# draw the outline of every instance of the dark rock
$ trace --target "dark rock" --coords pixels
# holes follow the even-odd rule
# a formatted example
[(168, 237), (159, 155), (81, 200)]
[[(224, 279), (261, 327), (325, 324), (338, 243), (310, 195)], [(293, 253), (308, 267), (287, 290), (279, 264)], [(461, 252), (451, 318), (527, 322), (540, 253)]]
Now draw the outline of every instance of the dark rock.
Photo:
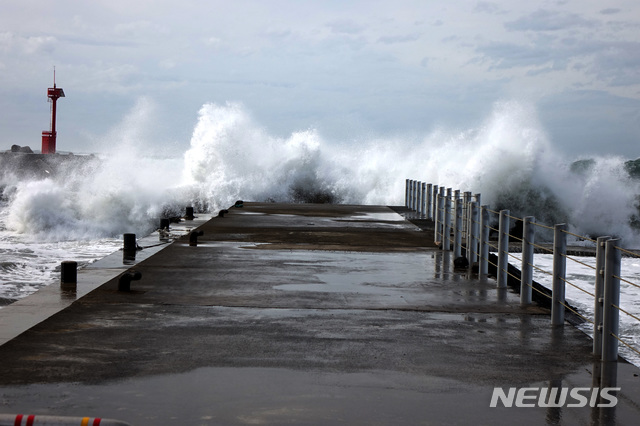
[(454, 268), (457, 269), (468, 268), (469, 264), (469, 262), (467, 258), (465, 257), (459, 257), (454, 260)]
[(18, 153), (26, 153), (33, 154), (33, 153), (32, 149), (28, 146), (20, 147), (22, 146), (16, 145), (12, 145), (11, 148), (11, 152)]

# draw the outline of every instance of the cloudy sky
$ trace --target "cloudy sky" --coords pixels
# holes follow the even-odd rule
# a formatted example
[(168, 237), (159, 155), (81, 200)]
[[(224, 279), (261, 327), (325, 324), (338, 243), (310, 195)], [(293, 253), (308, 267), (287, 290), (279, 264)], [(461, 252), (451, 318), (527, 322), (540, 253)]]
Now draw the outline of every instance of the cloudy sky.
[(184, 0), (178, 1), (126, 0), (0, 0), (0, 149), (8, 149), (12, 143), (40, 147), (40, 132), (49, 128), (46, 88), (52, 84), (52, 68), (56, 67), (58, 84), (68, 96), (59, 101), (59, 149), (97, 151), (106, 138), (131, 121), (139, 124), (140, 136), (162, 147), (186, 148), (203, 103), (241, 102), (259, 125), (277, 137), (313, 127), (327, 140), (346, 141), (358, 138), (427, 134), (438, 128), (467, 130), (481, 124), (497, 101), (512, 100), (534, 105), (543, 128), (553, 144), (566, 153), (593, 153), (640, 158), (640, 3), (636, 0), (499, 1), (365, 0), (253, 0)]

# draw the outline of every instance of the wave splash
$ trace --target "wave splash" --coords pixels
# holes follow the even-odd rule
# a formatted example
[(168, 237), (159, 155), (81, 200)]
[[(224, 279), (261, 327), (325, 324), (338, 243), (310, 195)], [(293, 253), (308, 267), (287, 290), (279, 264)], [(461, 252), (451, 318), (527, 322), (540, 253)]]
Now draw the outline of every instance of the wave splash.
[[(79, 168), (62, 168), (56, 176), (45, 179), (20, 180), (6, 173), (0, 177), (2, 192), (0, 231), (35, 235), (38, 239), (59, 240), (86, 239), (116, 236), (126, 232), (144, 233), (153, 229), (155, 217), (180, 212), (186, 204), (210, 211), (228, 207), (237, 199), (282, 202), (317, 202), (398, 205), (403, 203), (405, 177), (482, 194), (484, 203), (495, 209), (509, 208), (515, 216), (534, 215), (538, 222), (549, 224), (568, 222), (576, 233), (592, 236), (608, 234), (625, 237), (628, 243), (638, 244), (640, 180), (633, 174), (628, 161), (621, 157), (563, 158), (554, 150), (532, 106), (513, 101), (497, 102), (487, 118), (477, 126), (463, 130), (437, 129), (427, 135), (407, 135), (334, 142), (325, 140), (316, 129), (305, 129), (283, 138), (272, 135), (258, 124), (240, 103), (206, 104), (200, 109), (189, 147), (182, 158), (151, 158), (135, 146), (145, 146), (144, 132), (135, 129), (110, 136), (119, 139), (114, 151)], [(125, 126), (149, 125), (148, 114), (140, 114), (143, 103), (131, 115), (145, 120), (125, 119)]]

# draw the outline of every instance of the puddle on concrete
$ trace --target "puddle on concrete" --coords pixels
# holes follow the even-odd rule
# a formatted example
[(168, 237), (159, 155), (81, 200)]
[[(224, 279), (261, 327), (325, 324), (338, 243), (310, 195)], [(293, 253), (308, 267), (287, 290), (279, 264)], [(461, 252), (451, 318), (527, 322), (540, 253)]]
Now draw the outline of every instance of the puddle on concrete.
[(353, 216), (349, 216), (348, 220), (356, 220), (377, 221), (390, 221), (405, 222), (404, 218), (395, 212), (365, 213), (359, 213)]
[[(340, 424), (358, 425), (385, 424), (484, 424), (501, 425), (524, 424), (547, 424), (550, 411), (545, 408), (514, 409), (489, 407), (494, 385), (489, 383), (483, 386), (439, 377), (374, 370), (348, 373), (319, 370), (305, 371), (274, 368), (250, 368), (208, 367), (182, 373), (130, 379), (93, 385), (71, 383), (43, 384), (0, 388), (0, 412), (16, 414), (21, 413), (68, 416), (86, 416), (116, 419), (135, 425), (151, 425), (160, 426), (181, 424), (208, 425), (302, 424), (309, 425)], [(555, 408), (552, 413), (561, 425), (584, 424), (583, 420), (590, 415), (590, 407), (580, 409)], [(548, 387), (550, 382), (542, 380), (527, 386)]]
[(136, 425), (218, 424), (417, 424), (428, 418), (430, 423), (441, 424), (451, 418), (451, 412), (460, 420), (460, 401), (464, 400), (464, 410), (468, 412), (469, 421), (483, 418), (482, 412), (491, 413), (486, 406), (491, 390), (443, 378), (382, 371), (354, 372), (299, 371), (271, 368), (201, 368), (185, 373), (132, 379), (96, 385), (65, 383), (0, 388), (1, 412), (77, 416), (92, 416), (116, 419)]

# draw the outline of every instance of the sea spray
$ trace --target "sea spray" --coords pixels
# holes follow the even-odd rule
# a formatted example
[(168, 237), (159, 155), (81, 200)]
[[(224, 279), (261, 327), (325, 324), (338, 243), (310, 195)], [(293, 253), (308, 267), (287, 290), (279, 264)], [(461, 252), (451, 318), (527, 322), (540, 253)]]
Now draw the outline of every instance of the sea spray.
[(11, 180), (10, 176), (1, 177), (4, 194), (7, 230), (51, 241), (113, 237), (125, 232), (145, 233), (152, 229), (154, 219), (168, 212), (178, 213), (187, 203), (212, 212), (230, 206), (237, 199), (284, 202), (319, 202), (397, 205), (402, 203), (405, 178), (412, 178), (483, 195), (483, 203), (495, 209), (510, 209), (514, 216), (534, 215), (539, 222), (549, 224), (568, 222), (575, 233), (593, 236), (608, 234), (624, 237), (628, 247), (636, 243), (637, 234), (632, 225), (638, 216), (637, 196), (640, 192), (640, 180), (629, 177), (622, 158), (594, 157), (578, 168), (570, 166), (577, 158), (564, 158), (555, 152), (542, 127), (532, 106), (512, 101), (498, 102), (484, 121), (471, 128), (455, 130), (441, 128), (423, 136), (370, 137), (344, 141), (327, 141), (316, 128), (300, 130), (287, 137), (272, 136), (240, 103), (206, 104), (200, 109), (189, 147), (182, 158), (160, 158), (149, 155), (151, 143), (143, 139), (148, 132), (137, 128), (152, 126), (153, 107), (143, 99), (101, 145), (112, 148), (79, 168), (61, 169), (57, 175), (43, 180)]

